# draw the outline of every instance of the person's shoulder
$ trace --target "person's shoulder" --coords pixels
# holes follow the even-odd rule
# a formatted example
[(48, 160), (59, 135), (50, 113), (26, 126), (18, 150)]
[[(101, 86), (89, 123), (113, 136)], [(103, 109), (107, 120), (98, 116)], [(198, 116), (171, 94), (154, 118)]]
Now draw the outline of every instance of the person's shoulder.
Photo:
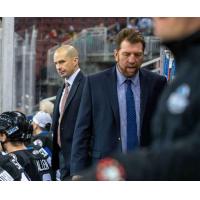
[(2, 165), (2, 163), (7, 162), (9, 160), (9, 156), (6, 154), (4, 155), (1, 151), (0, 153), (0, 165)]
[(9, 153), (9, 155), (16, 159), (22, 166), (26, 166), (30, 164), (30, 160), (31, 154), (26, 150), (19, 150), (17, 151), (16, 151)]
[(48, 154), (44, 148), (38, 145), (33, 145), (29, 150), (30, 154), (31, 153), (33, 158), (37, 160), (40, 159), (47, 159), (48, 158)]
[(77, 74), (84, 77), (86, 76), (83, 70), (80, 69), (79, 73)]
[(75, 78), (76, 79), (85, 79), (86, 77), (85, 73), (80, 69), (80, 70), (77, 74)]
[(96, 80), (104, 78), (104, 77), (113, 73), (114, 67), (110, 67), (112, 68), (109, 68), (94, 74), (88, 76), (88, 79), (92, 80)]
[(9, 153), (9, 155), (17, 158), (18, 161), (18, 159), (21, 160), (27, 160), (28, 158), (29, 156), (30, 158), (30, 152), (26, 149), (22, 149), (24, 150), (19, 150)]

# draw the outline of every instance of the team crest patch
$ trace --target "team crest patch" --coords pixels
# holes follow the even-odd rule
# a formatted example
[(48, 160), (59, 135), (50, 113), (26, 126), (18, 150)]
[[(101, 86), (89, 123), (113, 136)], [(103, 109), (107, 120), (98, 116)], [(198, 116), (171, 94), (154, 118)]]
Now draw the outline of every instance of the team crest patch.
[(173, 114), (181, 114), (185, 110), (189, 103), (190, 87), (186, 84), (182, 84), (184, 85), (179, 86), (169, 97), (167, 101), (167, 106), (169, 111)]
[(38, 155), (39, 153), (39, 151), (37, 150), (33, 150), (33, 152), (32, 152), (34, 155)]
[(41, 147), (43, 146), (43, 142), (39, 139), (38, 139), (33, 142), (35, 146), (36, 145), (37, 145)]

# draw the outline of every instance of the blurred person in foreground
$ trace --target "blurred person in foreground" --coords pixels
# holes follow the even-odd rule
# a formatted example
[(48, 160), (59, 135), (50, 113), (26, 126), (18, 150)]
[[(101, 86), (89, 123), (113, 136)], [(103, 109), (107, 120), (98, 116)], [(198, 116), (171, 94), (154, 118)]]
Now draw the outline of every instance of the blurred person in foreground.
[(145, 149), (139, 150), (127, 156), (120, 155), (116, 155), (112, 157), (108, 157), (100, 161), (96, 167), (85, 173), (83, 180), (200, 180), (200, 121), (200, 92), (199, 88), (200, 70), (200, 18), (189, 18), (154, 18), (154, 34), (161, 38), (163, 44), (171, 50), (175, 57), (177, 69), (176, 77), (162, 95), (152, 126), (154, 134), (154, 140), (152, 146)]
[(71, 160), (71, 175), (73, 175), (73, 180), (79, 177), (81, 170), (83, 170), (90, 165), (95, 163), (102, 158), (112, 154), (114, 152), (130, 153), (136, 149), (150, 145), (151, 141), (151, 134), (149, 129), (151, 120), (157, 105), (158, 100), (166, 84), (166, 79), (165, 77), (149, 71), (141, 67), (144, 59), (145, 41), (141, 33), (133, 29), (124, 28), (120, 31), (116, 38), (116, 47), (114, 54), (116, 65), (102, 72), (89, 76), (86, 81), (75, 128), (73, 140)]

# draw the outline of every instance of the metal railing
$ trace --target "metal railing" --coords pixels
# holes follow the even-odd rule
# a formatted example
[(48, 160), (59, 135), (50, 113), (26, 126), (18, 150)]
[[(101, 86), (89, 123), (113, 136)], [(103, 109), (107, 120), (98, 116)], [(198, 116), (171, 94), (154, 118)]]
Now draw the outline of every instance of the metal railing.
[(14, 99), (15, 91), (15, 80), (14, 59), (14, 51), (13, 47), (14, 43), (14, 18), (12, 17), (5, 17), (7, 18), (3, 18), (1, 31), (0, 32), (0, 46), (1, 50), (0, 59), (0, 93), (1, 91), (0, 100), (0, 111), (2, 112), (4, 111), (13, 109), (15, 102), (15, 97)]
[[(76, 39), (70, 39), (62, 43), (65, 44), (69, 44), (75, 46), (79, 52), (79, 56), (80, 62), (81, 63), (88, 61), (93, 62), (103, 62), (107, 61), (112, 62), (114, 61), (113, 53), (115, 48), (115, 44), (114, 41), (112, 41), (108, 40), (109, 34), (114, 27), (115, 26), (112, 26), (108, 28), (104, 27), (100, 27), (88, 28), (83, 30), (77, 35)], [(153, 36), (146, 36), (145, 38), (146, 44), (145, 53), (144, 51), (145, 56), (145, 60), (151, 60), (155, 57), (158, 57), (160, 53), (160, 40), (157, 38)], [(47, 57), (47, 78), (48, 82), (58, 79), (58, 77), (53, 61), (53, 55), (58, 45), (56, 45), (48, 50)]]
[[(2, 96), (0, 100), (0, 110), (1, 112), (9, 110), (19, 110), (27, 114), (32, 113), (35, 105), (35, 71), (36, 65), (35, 67), (36, 57), (36, 48), (37, 30), (33, 27), (26, 31), (24, 38), (20, 36), (14, 32), (14, 19), (8, 18), (4, 18), (5, 24), (3, 27), (3, 32), (7, 31), (6, 34), (2, 33), (0, 34), (5, 37), (2, 40), (0, 35), (1, 50), (0, 57), (2, 65), (1, 66), (1, 70), (0, 89)], [(13, 20), (12, 27), (8, 26), (11, 20)], [(13, 34), (9, 36), (7, 29)], [(12, 54), (10, 53), (12, 50)]]
[(33, 112), (33, 110), (35, 103), (35, 70), (36, 64), (35, 66), (36, 58), (36, 47), (37, 31), (34, 26), (29, 30), (26, 30), (25, 34), (25, 38), (18, 37), (20, 36), (16, 34), (15, 35), (15, 46), (14, 46), (16, 54), (15, 53), (15, 58), (16, 80), (16, 91), (17, 89), (16, 98), (16, 108), (21, 110), (23, 112), (29, 114)]

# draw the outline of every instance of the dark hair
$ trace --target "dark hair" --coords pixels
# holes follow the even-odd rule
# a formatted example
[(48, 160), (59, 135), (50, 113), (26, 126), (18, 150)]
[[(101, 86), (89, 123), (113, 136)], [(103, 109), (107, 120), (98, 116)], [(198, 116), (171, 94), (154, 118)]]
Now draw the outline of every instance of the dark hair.
[(48, 123), (46, 124), (44, 129), (48, 131), (50, 131), (51, 125), (51, 123)]
[(27, 120), (25, 115), (22, 113), (17, 111), (14, 111), (10, 112), (5, 112), (0, 115), (0, 131), (1, 131), (6, 134), (8, 140), (11, 141), (19, 141), (24, 142), (30, 139), (32, 135), (32, 127), (31, 123)]
[(117, 34), (116, 39), (116, 49), (118, 49), (118, 51), (121, 47), (121, 43), (125, 40), (126, 40), (132, 44), (140, 42), (141, 44), (142, 42), (143, 48), (143, 52), (145, 49), (145, 41), (143, 35), (138, 31), (134, 29), (125, 28), (123, 29)]

